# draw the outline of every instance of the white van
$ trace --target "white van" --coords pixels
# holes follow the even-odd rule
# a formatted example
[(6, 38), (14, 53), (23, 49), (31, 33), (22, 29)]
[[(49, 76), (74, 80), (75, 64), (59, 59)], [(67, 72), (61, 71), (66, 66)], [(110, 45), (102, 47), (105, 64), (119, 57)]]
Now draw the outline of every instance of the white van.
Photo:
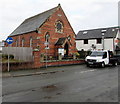
[(118, 63), (118, 59), (114, 57), (113, 52), (108, 50), (103, 50), (99, 51), (92, 51), (92, 52), (89, 57), (88, 55), (85, 60), (86, 61), (86, 65), (89, 66), (98, 66), (105, 67), (105, 65), (110, 65), (111, 64), (116, 66)]

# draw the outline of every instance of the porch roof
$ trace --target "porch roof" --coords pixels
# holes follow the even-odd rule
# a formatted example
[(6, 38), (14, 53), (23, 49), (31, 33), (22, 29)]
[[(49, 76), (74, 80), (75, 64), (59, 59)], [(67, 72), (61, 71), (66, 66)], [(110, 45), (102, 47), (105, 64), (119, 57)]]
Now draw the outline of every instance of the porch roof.
[(61, 37), (63, 38), (59, 38), (55, 45), (56, 46), (61, 46), (65, 44), (67, 42), (71, 45), (72, 45), (70, 41), (69, 42), (68, 37)]
[(66, 39), (68, 38), (64, 37), (63, 38), (59, 38), (55, 45), (57, 46), (62, 45), (64, 44)]

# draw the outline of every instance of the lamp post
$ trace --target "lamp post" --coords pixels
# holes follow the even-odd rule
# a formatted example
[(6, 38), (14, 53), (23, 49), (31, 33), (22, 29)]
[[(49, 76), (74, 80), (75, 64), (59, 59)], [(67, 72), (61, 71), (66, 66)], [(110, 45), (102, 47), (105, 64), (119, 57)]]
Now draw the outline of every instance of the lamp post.
[(104, 42), (105, 34), (106, 30), (103, 30), (101, 31), (102, 35), (102, 45), (103, 51), (105, 49)]

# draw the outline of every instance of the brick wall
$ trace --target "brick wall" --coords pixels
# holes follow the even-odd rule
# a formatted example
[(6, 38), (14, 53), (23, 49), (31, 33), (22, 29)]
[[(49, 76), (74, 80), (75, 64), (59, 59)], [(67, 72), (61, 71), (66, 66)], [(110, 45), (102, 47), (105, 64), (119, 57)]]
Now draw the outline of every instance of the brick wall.
[[(61, 7), (58, 7), (56, 10), (46, 21), (40, 28), (33, 32), (25, 33), (20, 35), (12, 36), (13, 40), (14, 38), (14, 43), (10, 46), (15, 47), (16, 47), (16, 42), (18, 39), (18, 43), (17, 47), (22, 47), (22, 39), (24, 38), (25, 42), (24, 40), (24, 47), (30, 47), (30, 38), (32, 37), (33, 40), (32, 45), (33, 49), (35, 49), (37, 47), (40, 51), (36, 53), (34, 53), (34, 67), (39, 67), (41, 66), (40, 61), (40, 55), (42, 54), (46, 54), (45, 45), (44, 46), (45, 41), (45, 37), (46, 33), (49, 33), (50, 37), (49, 42), (49, 48), (50, 48), (47, 52), (47, 54), (49, 54), (53, 56), (58, 55), (57, 48), (55, 45), (55, 44), (58, 40), (59, 38), (66, 37), (70, 36), (71, 38), (70, 43), (72, 44), (70, 45), (69, 46), (68, 55), (70, 55), (76, 52), (77, 51), (76, 48), (75, 38), (75, 34), (72, 27), (71, 26), (64, 12)], [(61, 21), (63, 24), (63, 33), (60, 33), (56, 32), (56, 23), (57, 21)], [(56, 64), (58, 63), (54, 63), (52, 64)], [(63, 47), (64, 49), (64, 46)]]
[[(37, 47), (38, 45), (40, 48), (41, 53), (45, 53), (45, 44), (44, 46), (45, 41), (45, 37), (46, 33), (49, 33), (50, 35), (50, 39), (49, 44), (50, 50), (48, 52), (51, 54), (55, 55), (56, 53), (55, 54), (56, 50), (55, 52), (56, 49), (55, 44), (59, 38), (63, 37), (67, 37), (70, 36), (71, 38), (71, 46), (69, 46), (69, 54), (71, 54), (75, 52), (76, 52), (75, 34), (72, 27), (71, 26), (63, 10), (59, 7), (46, 21), (38, 30), (37, 32), (37, 30), (33, 32), (26, 33), (19, 35), (12, 36), (12, 37), (14, 40), (13, 44), (10, 46), (15, 47), (16, 47), (16, 40), (18, 40), (18, 44), (17, 47), (22, 47), (22, 41), (23, 37), (25, 41), (24, 43), (24, 47), (30, 47), (30, 39), (32, 36), (33, 40), (33, 46), (32, 44), (33, 49)], [(58, 33), (54, 30), (56, 30), (56, 26), (55, 25), (58, 20), (62, 21), (63, 25), (63, 33)], [(7, 44), (6, 45), (7, 47)]]
[[(33, 52), (34, 56), (34, 62), (15, 62), (17, 63), (13, 62), (15, 63), (10, 63), (10, 70), (14, 70), (29, 69), (38, 68), (45, 67), (46, 66), (46, 62), (41, 62), (40, 59), (40, 51), (35, 51)], [(74, 60), (70, 59), (72, 60), (50, 60), (47, 62), (47, 66), (55, 66), (70, 65), (79, 64), (84, 63), (84, 60)], [(8, 63), (2, 63), (2, 71), (7, 71), (8, 65)]]
[[(80, 64), (86, 62), (83, 60), (78, 59), (80, 60), (75, 60), (71, 59), (69, 60), (51, 60), (47, 61), (47, 66), (56, 66), (69, 65)], [(41, 62), (40, 59), (40, 52), (38, 51), (39, 52), (34, 52), (34, 67), (36, 68), (45, 67), (46, 66), (46, 62)]]
[[(27, 70), (37, 68), (46, 67), (46, 62), (43, 62), (39, 63), (41, 62), (36, 63), (30, 62), (17, 62), (15, 63), (10, 63), (10, 71), (19, 70), (23, 70), (21, 69)], [(84, 60), (67, 60), (65, 61), (55, 61), (47, 62), (47, 66), (55, 66), (70, 65), (79, 64), (84, 63)], [(8, 70), (8, 63), (2, 63), (2, 70), (3, 72)]]
[[(24, 42), (24, 46), (23, 47), (30, 47), (30, 39), (32, 36), (33, 42), (32, 47), (35, 48), (37, 47), (37, 42), (41, 40), (39, 40), (37, 39), (38, 35), (38, 33), (36, 32), (32, 32), (23, 34), (14, 36), (11, 37), (15, 40), (14, 41), (10, 46), (15, 47), (22, 47), (22, 40), (22, 39), (26, 40)], [(18, 41), (18, 45), (16, 45), (16, 41)], [(4, 45), (7, 46), (7, 44)]]
[[(52, 62), (51, 60), (51, 62), (47, 62), (47, 66), (59, 66), (68, 65), (72, 65), (81, 64), (85, 62), (84, 60), (63, 60), (61, 61), (56, 61)], [(44, 63), (41, 63), (41, 67), (45, 67), (46, 66), (46, 62), (42, 62)]]
[[(71, 37), (71, 41), (70, 41), (72, 45), (70, 46), (69, 47), (69, 54), (74, 54), (72, 53), (76, 52), (76, 47), (75, 38), (75, 34), (69, 22), (62, 9), (63, 8), (60, 8), (55, 11), (57, 12), (54, 12), (52, 16), (44, 23), (40, 29), (40, 30), (42, 34), (40, 36), (41, 41), (44, 42), (45, 42), (45, 36), (47, 32), (50, 34), (50, 42), (49, 44), (50, 50), (48, 50), (49, 53), (55, 55), (56, 55), (56, 51), (55, 51), (56, 49), (55, 44), (59, 38), (66, 37), (70, 36)], [(54, 30), (56, 29), (55, 25), (58, 20), (62, 21), (63, 25), (63, 33), (58, 33)], [(41, 44), (39, 44), (42, 50), (41, 49), (41, 53), (45, 53), (45, 46)]]

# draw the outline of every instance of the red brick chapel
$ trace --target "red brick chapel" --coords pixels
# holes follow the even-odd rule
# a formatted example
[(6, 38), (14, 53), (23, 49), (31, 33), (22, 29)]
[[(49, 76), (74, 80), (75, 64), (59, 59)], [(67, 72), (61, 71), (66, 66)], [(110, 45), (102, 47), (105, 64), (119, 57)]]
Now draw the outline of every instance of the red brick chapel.
[(45, 54), (47, 48), (47, 52), (48, 56), (58, 56), (58, 51), (59, 49), (63, 49), (64, 51), (63, 57), (65, 57), (73, 55), (76, 51), (75, 34), (73, 29), (70, 24), (70, 23), (67, 18), (60, 4), (58, 6), (46, 11), (36, 15), (29, 18), (25, 19), (25, 21), (21, 24), (11, 33), (9, 37), (11, 37), (14, 39), (14, 43), (10, 46), (13, 47), (32, 47), (34, 51), (39, 51), (36, 53), (40, 53), (37, 55)]

